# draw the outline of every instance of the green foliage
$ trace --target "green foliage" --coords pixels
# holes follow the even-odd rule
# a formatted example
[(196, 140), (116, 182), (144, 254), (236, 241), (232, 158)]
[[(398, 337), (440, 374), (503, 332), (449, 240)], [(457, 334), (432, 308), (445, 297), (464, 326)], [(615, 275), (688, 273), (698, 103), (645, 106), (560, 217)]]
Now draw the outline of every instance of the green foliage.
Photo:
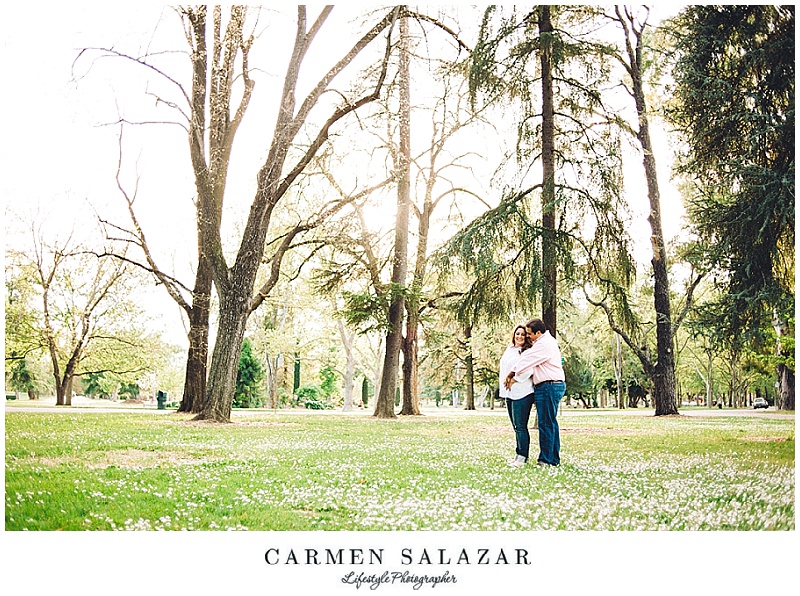
[(277, 388), (277, 406), (280, 408), (287, 407), (291, 407), (293, 401), (293, 397), (291, 392), (287, 389), (283, 387)]
[(681, 157), (680, 172), (696, 184), (688, 209), (706, 249), (706, 262), (718, 271), (716, 279), (723, 292), (719, 300), (709, 304), (703, 313), (706, 324), (717, 329), (720, 338), (732, 338), (743, 334), (757, 341), (776, 310), (783, 317), (794, 310), (794, 147), (795, 131), (794, 86), (795, 81), (794, 6), (756, 5), (693, 5), (684, 10), (674, 22), (678, 60), (675, 69), (675, 99), (667, 115), (685, 136), (687, 149)]
[[(9, 249), (6, 254), (5, 307), (5, 354), (7, 363), (11, 360), (22, 359), (42, 353), (44, 347), (40, 311), (36, 303), (40, 301), (34, 282), (36, 276), (33, 264), (28, 262), (22, 254)], [(18, 365), (30, 369), (30, 363)], [(22, 387), (18, 389), (28, 391)]]
[(362, 381), (361, 392), (361, 401), (364, 407), (367, 407), (370, 395), (374, 391), (368, 379), (365, 376)]
[(574, 351), (570, 351), (564, 361), (564, 370), (567, 390), (570, 395), (582, 397), (589, 395), (593, 395), (595, 391), (594, 377), (591, 364), (581, 357), (581, 355)]
[(452, 302), (455, 319), (462, 323), (490, 322), (509, 318), (510, 314), (519, 309), (532, 311), (542, 284), (540, 243), (542, 232), (541, 227), (531, 222), (526, 214), (527, 208), (527, 192), (505, 197), (498, 206), (481, 215), (459, 232), (439, 251), (433, 255), (433, 264), (440, 272), (440, 283), (444, 283), (460, 271), (473, 281)]
[(301, 364), (300, 355), (296, 352), (293, 365), (293, 392), (295, 392), (299, 389), (301, 381)]
[(120, 386), (119, 391), (119, 395), (124, 399), (137, 399), (141, 393), (141, 389), (137, 383), (127, 383), (123, 382)]
[(25, 358), (19, 358), (11, 361), (8, 365), (7, 373), (10, 386), (15, 390), (25, 392), (34, 391), (37, 385), (35, 376), (29, 367)]
[(86, 396), (107, 398), (112, 392), (116, 383), (112, 380), (104, 373), (87, 373), (81, 377), (83, 392)]
[(330, 399), (332, 395), (338, 393), (338, 382), (337, 384), (338, 374), (332, 364), (326, 364), (320, 371), (320, 387), (326, 399)]
[(241, 352), (238, 369), (235, 392), (233, 402), (234, 407), (248, 408), (261, 407), (263, 393), (261, 382), (264, 377), (264, 373), (263, 364), (252, 354), (252, 345), (249, 339), (245, 338), (243, 342)]
[(354, 327), (358, 328), (360, 332), (365, 333), (376, 331), (383, 333), (390, 331), (391, 327), (389, 319), (389, 309), (391, 305), (400, 295), (408, 299), (412, 294), (412, 289), (395, 283), (390, 283), (378, 292), (374, 288), (362, 293), (346, 291), (342, 292), (345, 304), (342, 314), (346, 322)]
[(296, 396), (297, 403), (304, 406), (307, 409), (316, 410), (331, 409), (332, 405), (328, 402), (322, 389), (318, 385), (304, 385), (297, 391)]
[[(558, 283), (567, 287), (558, 293), (565, 296), (572, 285), (587, 279), (603, 286), (602, 290), (620, 297), (619, 310), (629, 319), (623, 291), (630, 285), (635, 267), (631, 254), (622, 188), (620, 139), (623, 128), (615, 114), (606, 114), (603, 99), (598, 90), (608, 85), (609, 71), (608, 57), (614, 49), (595, 38), (598, 10), (590, 7), (549, 6), (554, 32), (539, 32), (540, 6), (518, 14), (517, 9), (491, 6), (486, 10), (470, 63), (469, 80), (473, 102), (484, 94), (489, 102), (501, 98), (514, 107), (518, 125), (517, 157), (520, 171), (527, 175), (534, 160), (541, 159), (542, 144), (541, 103), (538, 63), (545, 45), (549, 50), (554, 78), (564, 83), (555, 97), (554, 152), (555, 167), (554, 204), (542, 205), (531, 200), (545, 194), (541, 184), (506, 191), (498, 206), (482, 215), (452, 239), (438, 257), (440, 268), (461, 267), (470, 280), (455, 306), (457, 319), (462, 322), (505, 320), (516, 309), (533, 312), (539, 292), (543, 292), (543, 247), (551, 247), (552, 261), (558, 264)], [(557, 213), (555, 230), (543, 225), (540, 218), (546, 209)]]

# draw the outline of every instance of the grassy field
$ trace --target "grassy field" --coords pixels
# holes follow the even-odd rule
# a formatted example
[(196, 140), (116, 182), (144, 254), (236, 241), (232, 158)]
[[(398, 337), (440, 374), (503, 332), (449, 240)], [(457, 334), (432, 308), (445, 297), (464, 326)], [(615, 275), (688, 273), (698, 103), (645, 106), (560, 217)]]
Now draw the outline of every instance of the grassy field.
[[(562, 465), (558, 468), (509, 468), (505, 463), (513, 453), (513, 433), (504, 411), (433, 411), (423, 417), (378, 421), (365, 414), (286, 412), (234, 413), (233, 424), (218, 426), (192, 422), (188, 416), (162, 412), (48, 412), (31, 410), (5, 412), (5, 530), (574, 530), (795, 530), (795, 452), (794, 415), (696, 415), (659, 418), (607, 411), (567, 411), (559, 418), (562, 429)], [(538, 449), (534, 430), (532, 450)]]

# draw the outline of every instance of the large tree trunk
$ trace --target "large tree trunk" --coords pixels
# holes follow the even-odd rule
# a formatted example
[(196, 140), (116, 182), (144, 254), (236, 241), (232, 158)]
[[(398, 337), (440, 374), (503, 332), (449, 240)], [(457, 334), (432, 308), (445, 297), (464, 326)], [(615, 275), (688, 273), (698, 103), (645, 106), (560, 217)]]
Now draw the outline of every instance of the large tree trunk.
[(184, 383), (183, 398), (177, 412), (200, 413), (205, 402), (206, 380), (208, 356), (208, 345), (210, 306), (210, 297), (212, 285), (211, 269), (208, 260), (201, 257), (198, 263), (192, 306), (189, 315), (189, 344)]
[[(778, 388), (778, 397), (776, 405), (780, 410), (794, 410), (795, 396), (795, 374), (793, 370), (787, 366), (784, 362), (780, 362), (777, 366)], [(779, 359), (783, 354), (783, 337), (791, 332), (790, 328), (786, 320), (776, 313), (774, 317), (773, 324), (776, 334), (777, 339), (776, 346), (776, 355)]]
[[(242, 298), (242, 292), (236, 293), (230, 292), (230, 295), (220, 297), (220, 317), (217, 335), (208, 376), (205, 404), (194, 420), (206, 420), (216, 422), (229, 422), (231, 413), (239, 362), (246, 324), (249, 313), (247, 297)], [(249, 288), (246, 294), (249, 298)]]
[(73, 375), (65, 377), (65, 378), (61, 386), (63, 391), (63, 401), (62, 405), (68, 406), (72, 406), (73, 380)]
[(53, 365), (53, 375), (55, 384), (56, 398), (56, 406), (67, 405), (65, 401), (65, 391), (66, 389), (64, 385), (59, 371), (57, 359), (53, 355), (52, 359)]
[(395, 418), (394, 404), (400, 356), (403, 340), (403, 324), (405, 301), (403, 291), (406, 287), (410, 198), (410, 99), (408, 18), (403, 16), (400, 20), (399, 98), (400, 102), (400, 148), (397, 167), (398, 181), (398, 192), (393, 269), (392, 276), (392, 300), (389, 312), (389, 320), (390, 328), (386, 337), (386, 347), (382, 377), (374, 414), (378, 418)]
[[(386, 348), (379, 390), (373, 415), (379, 418), (395, 418), (394, 404), (402, 342), (402, 319), (403, 297), (395, 298), (389, 313), (390, 321), (394, 329), (386, 334)], [(395, 326), (401, 328), (394, 332)]]
[(337, 324), (345, 351), (346, 360), (343, 378), (343, 411), (349, 411), (353, 409), (353, 400), (356, 370), (356, 361), (353, 343), (355, 333), (347, 331), (341, 319), (337, 319)]
[(420, 323), (420, 313), (419, 294), (422, 290), (427, 263), (427, 245), (432, 206), (430, 199), (430, 192), (426, 192), (426, 203), (420, 215), (419, 230), (417, 248), (417, 256), (411, 294), (406, 302), (406, 324), (405, 337), (403, 343), (403, 397), (401, 415), (421, 415), (419, 400), (418, 357), (418, 339)]
[(555, 255), (555, 138), (552, 63), (552, 49), (550, 37), (553, 31), (549, 5), (539, 6), (539, 32), (541, 43), (540, 57), (542, 85), (542, 155), (543, 183), (541, 199), (542, 217), (542, 320), (554, 338), (557, 334), (556, 296), (557, 292), (557, 261)]
[(419, 306), (417, 300), (411, 299), (409, 304), (406, 322), (406, 333), (403, 343), (403, 362), (402, 366), (403, 376), (403, 397), (401, 415), (421, 415), (419, 404), (418, 379), (418, 348)]
[(644, 155), (643, 162), (647, 184), (650, 213), (648, 220), (651, 228), (652, 266), (654, 282), (654, 303), (656, 315), (657, 360), (651, 371), (656, 416), (677, 414), (675, 366), (667, 256), (662, 225), (660, 198), (656, 164), (649, 128), (648, 113), (643, 86), (642, 71), (642, 34), (639, 30), (636, 34), (636, 47), (635, 51), (626, 35), (627, 46), (639, 127), (637, 137)]
[(795, 373), (786, 364), (782, 363), (777, 366), (779, 389), (778, 409), (785, 410), (795, 410)]
[(65, 387), (61, 383), (59, 379), (57, 379), (56, 388), (56, 406), (61, 406), (68, 405), (65, 400)]
[(465, 410), (475, 410), (474, 375), (474, 362), (471, 339), (472, 335), (472, 325), (467, 325), (464, 329), (466, 347), (465, 362), (465, 381), (466, 399)]

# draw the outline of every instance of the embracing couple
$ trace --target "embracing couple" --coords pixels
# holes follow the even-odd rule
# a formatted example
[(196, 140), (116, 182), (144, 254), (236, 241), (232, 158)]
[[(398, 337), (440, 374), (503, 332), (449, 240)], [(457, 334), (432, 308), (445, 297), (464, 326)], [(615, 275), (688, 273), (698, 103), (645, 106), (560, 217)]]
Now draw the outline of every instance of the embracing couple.
[(531, 410), (535, 404), (537, 414), (540, 452), (537, 461), (538, 465), (558, 466), (560, 462), (560, 440), (558, 423), (556, 418), (559, 403), (565, 392), (564, 374), (560, 349), (555, 339), (546, 328), (542, 319), (532, 319), (523, 326), (518, 324), (513, 333), (512, 342), (500, 359), (500, 397), (505, 397), (509, 416), (516, 435), (516, 457), (508, 463), (514, 467), (522, 467), (527, 463), (529, 455), (530, 437), (528, 426)]

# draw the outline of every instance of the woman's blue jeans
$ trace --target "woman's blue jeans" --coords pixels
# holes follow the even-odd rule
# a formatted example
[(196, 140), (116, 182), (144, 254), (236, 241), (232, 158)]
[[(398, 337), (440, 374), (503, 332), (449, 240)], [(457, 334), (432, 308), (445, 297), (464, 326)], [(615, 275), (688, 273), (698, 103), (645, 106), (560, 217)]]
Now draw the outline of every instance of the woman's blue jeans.
[(560, 382), (547, 383), (536, 386), (534, 393), (534, 402), (537, 409), (540, 452), (538, 458), (538, 462), (554, 466), (560, 464), (560, 439), (559, 426), (556, 418), (560, 401), (565, 392), (565, 382)]
[(516, 435), (516, 454), (522, 456), (527, 460), (529, 456), (530, 440), (530, 434), (528, 428), (529, 417), (534, 403), (534, 394), (532, 393), (520, 399), (506, 399), (506, 403), (509, 416)]

